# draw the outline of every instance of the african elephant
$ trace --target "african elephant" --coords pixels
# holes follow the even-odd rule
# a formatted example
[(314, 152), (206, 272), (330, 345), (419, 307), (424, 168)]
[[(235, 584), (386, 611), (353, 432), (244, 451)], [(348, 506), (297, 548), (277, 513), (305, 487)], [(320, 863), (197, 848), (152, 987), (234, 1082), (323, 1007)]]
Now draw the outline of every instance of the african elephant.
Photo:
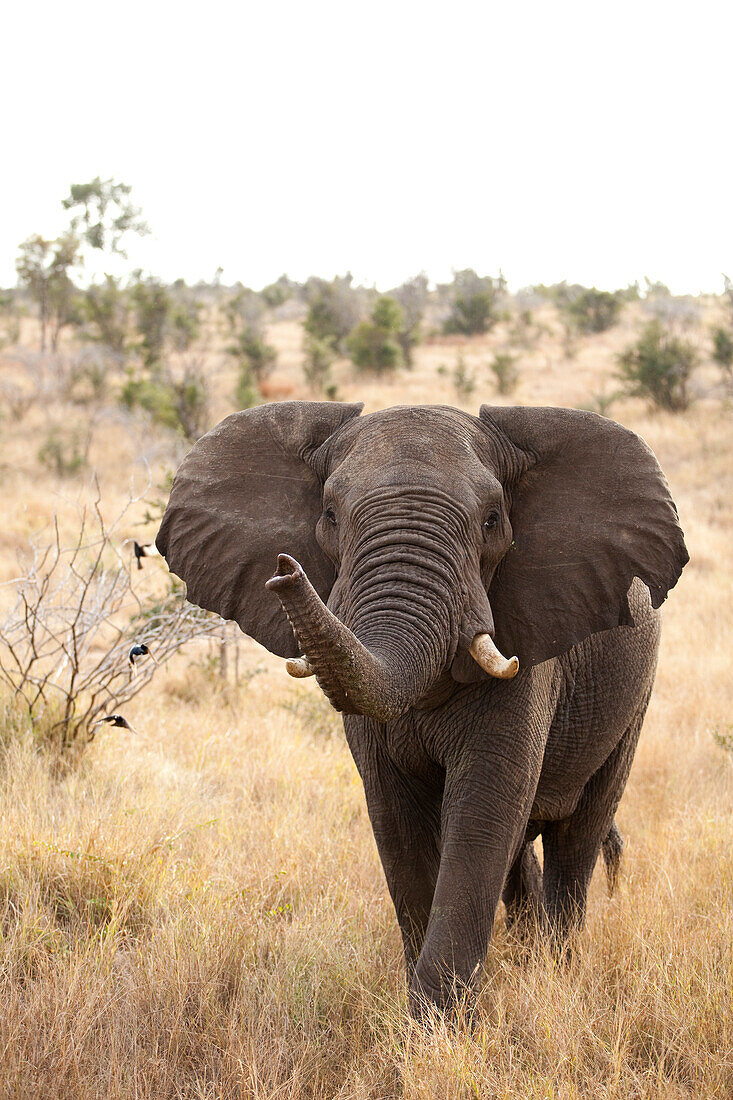
[[(190, 600), (227, 618), (287, 662), (292, 675), (314, 674), (333, 706), (343, 713), (347, 741), (363, 781), (368, 810), (404, 942), (411, 1012), (454, 1005), (457, 991), (474, 989), (486, 952), (501, 892), (511, 913), (528, 901), (541, 907), (544, 925), (559, 944), (583, 921), (589, 881), (603, 841), (613, 861), (619, 838), (613, 824), (652, 687), (659, 636), (659, 607), (688, 559), (675, 507), (656, 457), (639, 437), (607, 418), (563, 408), (482, 407), (478, 417), (444, 406), (397, 407), (361, 416), (361, 404), (287, 402), (235, 412), (197, 442), (178, 470), (157, 542), (172, 571), (186, 581)], [(530, 843), (541, 834), (545, 869), (540, 869)]]

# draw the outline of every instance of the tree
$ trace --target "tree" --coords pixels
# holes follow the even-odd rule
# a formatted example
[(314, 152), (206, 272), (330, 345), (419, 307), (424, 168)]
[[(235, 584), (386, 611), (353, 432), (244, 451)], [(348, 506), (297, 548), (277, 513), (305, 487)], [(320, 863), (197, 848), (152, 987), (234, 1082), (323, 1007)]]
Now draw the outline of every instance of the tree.
[(121, 246), (124, 237), (131, 233), (141, 236), (149, 234), (151, 230), (141, 216), (141, 210), (130, 201), (131, 185), (117, 183), (112, 179), (103, 180), (98, 176), (88, 183), (72, 184), (69, 195), (62, 202), (64, 209), (73, 212), (71, 223), (72, 229), (82, 241), (95, 250), (106, 251), (126, 257), (126, 253)]
[(49, 333), (53, 352), (57, 349), (60, 332), (67, 325), (79, 320), (79, 301), (77, 291), (68, 272), (79, 263), (79, 240), (71, 230), (52, 241), (35, 234), (20, 245), (20, 254), (16, 261), (16, 268), (20, 283), (26, 287), (34, 300), (38, 303), (41, 332), (41, 351), (45, 352)]
[(619, 357), (620, 375), (630, 395), (647, 397), (656, 405), (671, 411), (682, 411), (689, 406), (688, 382), (697, 361), (697, 353), (692, 345), (676, 337), (658, 321), (654, 320), (646, 325), (637, 343), (631, 346)]
[(403, 312), (398, 303), (390, 296), (381, 296), (375, 304), (370, 321), (365, 321), (355, 327), (346, 340), (347, 351), (357, 369), (374, 373), (379, 375), (394, 371), (404, 364), (403, 356), (398, 337), (403, 325)]

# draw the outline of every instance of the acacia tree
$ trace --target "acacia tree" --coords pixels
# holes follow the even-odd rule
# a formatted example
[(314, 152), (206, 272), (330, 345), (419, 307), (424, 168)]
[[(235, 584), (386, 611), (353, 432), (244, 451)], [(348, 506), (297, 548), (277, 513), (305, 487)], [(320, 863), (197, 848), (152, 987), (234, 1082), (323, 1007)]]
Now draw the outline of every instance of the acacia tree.
[(71, 223), (72, 229), (84, 243), (93, 249), (117, 254), (126, 258), (126, 253), (122, 247), (122, 241), (130, 232), (140, 236), (149, 235), (150, 229), (141, 216), (141, 209), (130, 201), (131, 186), (123, 183), (117, 183), (113, 179), (103, 180), (98, 176), (90, 182), (71, 185), (69, 194), (62, 202), (64, 209), (73, 212)]
[(71, 277), (71, 270), (84, 264), (84, 248), (125, 256), (122, 241), (130, 233), (144, 235), (150, 232), (137, 207), (130, 200), (131, 186), (98, 177), (88, 183), (71, 185), (69, 196), (62, 201), (63, 208), (71, 213), (70, 228), (53, 241), (35, 233), (20, 245), (20, 254), (16, 262), (19, 281), (38, 304), (41, 329), (41, 351), (45, 353), (49, 336), (52, 350), (56, 350), (60, 333), (64, 326), (82, 321), (81, 308), (97, 322), (110, 302), (110, 291), (118, 285), (109, 278), (102, 294), (94, 283), (81, 296)]
[(69, 273), (80, 261), (78, 238), (73, 231), (69, 231), (55, 240), (49, 240), (36, 233), (21, 244), (16, 266), (19, 282), (27, 288), (32, 298), (38, 303), (41, 332), (41, 351), (45, 352), (49, 335), (52, 351), (56, 351), (61, 330), (67, 325), (78, 320), (78, 293)]

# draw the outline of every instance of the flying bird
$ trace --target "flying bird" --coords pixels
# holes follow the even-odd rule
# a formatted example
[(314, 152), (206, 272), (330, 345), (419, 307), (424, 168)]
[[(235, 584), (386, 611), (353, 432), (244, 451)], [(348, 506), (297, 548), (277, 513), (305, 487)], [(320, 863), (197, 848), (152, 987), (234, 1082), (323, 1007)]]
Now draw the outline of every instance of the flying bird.
[(149, 655), (156, 665), (157, 661), (147, 645), (143, 643), (132, 645), (128, 655), (128, 659), (130, 666), (130, 673), (133, 677), (136, 672), (136, 661)]
[(137, 732), (127, 721), (122, 715), (117, 714), (113, 714), (104, 717), (94, 724), (97, 726), (106, 723), (114, 727), (123, 728), (133, 733)]
[(137, 567), (139, 571), (143, 568), (142, 559), (151, 557), (160, 556), (160, 552), (157, 549), (154, 543), (144, 544), (140, 544), (133, 539), (134, 554), (137, 561)]

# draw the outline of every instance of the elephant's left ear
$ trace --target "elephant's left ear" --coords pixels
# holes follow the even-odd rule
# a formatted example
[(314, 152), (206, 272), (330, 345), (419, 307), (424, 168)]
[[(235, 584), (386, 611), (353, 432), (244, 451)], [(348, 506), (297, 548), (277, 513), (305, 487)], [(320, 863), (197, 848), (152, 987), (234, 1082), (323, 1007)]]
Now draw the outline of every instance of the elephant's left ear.
[(640, 437), (613, 421), (587, 412), (560, 408), (482, 407), (479, 415), (489, 431), (503, 435), (517, 450), (524, 471), (510, 490), (513, 543), (494, 576), (489, 594), (496, 627), (496, 643), (502, 652), (519, 654), (520, 666), (538, 663), (565, 651), (593, 633), (633, 623), (626, 595), (635, 576), (647, 584), (653, 606), (658, 608), (677, 581), (689, 557), (667, 482), (650, 448)]

